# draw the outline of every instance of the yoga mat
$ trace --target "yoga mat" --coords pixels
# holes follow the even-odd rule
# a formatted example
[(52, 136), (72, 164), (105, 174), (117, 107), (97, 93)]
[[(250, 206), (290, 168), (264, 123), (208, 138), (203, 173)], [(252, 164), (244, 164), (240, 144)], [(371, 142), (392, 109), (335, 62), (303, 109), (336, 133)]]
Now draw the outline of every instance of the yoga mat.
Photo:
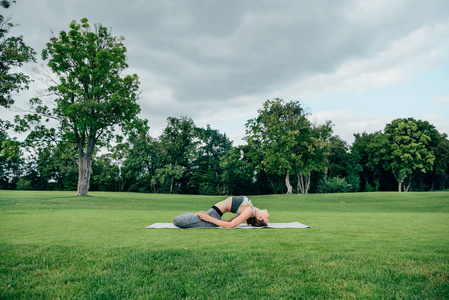
[[(311, 228), (310, 226), (297, 222), (292, 222), (290, 223), (271, 223), (270, 222), (268, 226), (259, 227), (255, 227), (250, 225), (245, 224), (241, 224), (233, 228), (236, 229), (252, 229), (271, 228), (275, 229), (294, 228)], [(172, 224), (174, 223), (155, 223), (151, 225), (146, 227), (146, 228), (151, 229), (182, 229)], [(212, 229), (224, 229), (226, 228), (220, 227), (212, 227)], [(189, 229), (205, 229), (203, 228), (186, 228)]]

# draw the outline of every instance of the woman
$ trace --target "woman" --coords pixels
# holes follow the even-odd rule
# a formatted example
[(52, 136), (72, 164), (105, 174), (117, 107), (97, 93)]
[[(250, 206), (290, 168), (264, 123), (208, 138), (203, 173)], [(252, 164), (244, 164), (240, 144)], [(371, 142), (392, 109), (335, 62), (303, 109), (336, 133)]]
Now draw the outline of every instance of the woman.
[[(239, 225), (245, 221), (252, 226), (267, 226), (269, 221), (269, 215), (267, 210), (261, 210), (256, 207), (254, 207), (250, 199), (245, 196), (240, 196), (238, 197), (230, 197), (222, 201), (217, 203), (207, 212), (202, 212), (196, 213), (186, 212), (177, 217), (173, 221), (174, 225), (181, 228), (204, 228), (217, 227), (232, 228)], [(237, 214), (229, 220), (222, 220), (221, 217), (225, 212), (231, 212)]]

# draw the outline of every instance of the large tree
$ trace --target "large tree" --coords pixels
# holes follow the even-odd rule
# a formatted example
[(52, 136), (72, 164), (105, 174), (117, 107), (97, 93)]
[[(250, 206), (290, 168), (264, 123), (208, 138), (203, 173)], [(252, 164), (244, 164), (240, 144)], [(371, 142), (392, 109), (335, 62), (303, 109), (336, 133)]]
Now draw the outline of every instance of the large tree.
[(180, 118), (170, 117), (167, 120), (167, 125), (162, 134), (160, 140), (163, 151), (162, 155), (164, 158), (163, 167), (156, 170), (156, 175), (153, 182), (157, 181), (163, 185), (168, 185), (170, 194), (174, 192), (175, 183), (188, 171), (195, 156), (197, 141), (195, 141), (196, 133), (196, 128), (192, 119), (184, 116)]
[[(11, 28), (15, 26), (11, 21), (9, 17), (5, 17), (2, 12), (0, 15), (0, 106), (8, 107), (13, 104), (12, 94), (24, 89), (28, 89), (30, 80), (30, 77), (21, 72), (11, 71), (20, 67), (27, 62), (35, 62), (35, 51), (24, 43), (22, 36), (10, 36), (8, 35)], [(0, 9), (7, 9), (11, 3), (15, 3), (15, 1), (2, 0), (0, 3)]]
[(56, 76), (48, 90), (52, 96), (56, 96), (54, 107), (49, 107), (40, 99), (31, 99), (30, 103), (35, 110), (35, 114), (26, 115), (23, 119), (15, 118), (22, 129), (33, 129), (28, 138), (36, 140), (51, 140), (60, 146), (66, 143), (76, 144), (77, 156), (70, 156), (77, 161), (79, 169), (77, 195), (87, 195), (89, 189), (92, 166), (92, 160), (95, 148), (98, 143), (106, 144), (110, 142), (118, 125), (128, 127), (140, 111), (140, 107), (136, 102), (138, 98), (138, 78), (136, 74), (126, 76), (121, 73), (127, 69), (126, 56), (126, 49), (122, 42), (124, 38), (113, 37), (108, 29), (100, 25), (90, 26), (85, 18), (79, 24), (72, 20), (69, 32), (61, 31), (59, 36), (53, 36), (42, 52), (42, 58), (48, 61), (48, 65)]
[(432, 169), (434, 163), (435, 157), (429, 146), (431, 139), (429, 135), (418, 127), (418, 122), (412, 118), (406, 119), (395, 119), (385, 127), (384, 133), (375, 135), (372, 143), (368, 145), (368, 150), (371, 154), (372, 158), (370, 163), (373, 167), (380, 164), (386, 170), (391, 170), (397, 181), (399, 193), (403, 190), (408, 191), (411, 185), (412, 179), (416, 172), (425, 172)]
[(297, 101), (291, 101), (286, 103), (281, 99), (277, 98), (273, 100), (268, 100), (264, 103), (263, 108), (258, 111), (258, 117), (249, 120), (246, 125), (247, 129), (245, 138), (249, 145), (261, 153), (261, 164), (259, 167), (268, 172), (285, 176), (285, 182), (287, 189), (287, 193), (291, 194), (293, 189), (290, 180), (290, 176), (295, 170), (298, 158), (301, 156), (299, 145), (307, 142), (303, 139), (310, 135), (304, 133), (310, 131), (310, 124), (306, 117), (305, 111)]
[(309, 190), (311, 181), (311, 176), (312, 172), (326, 172), (328, 163), (329, 149), (329, 139), (332, 133), (332, 123), (329, 121), (322, 125), (311, 124), (310, 129), (306, 131), (305, 130), (300, 142), (296, 145), (295, 166), (297, 178), (297, 193), (307, 194)]
[(217, 130), (211, 129), (210, 124), (205, 128), (198, 128), (196, 129), (199, 142), (196, 153), (196, 157), (193, 163), (194, 165), (193, 179), (197, 183), (199, 194), (216, 194), (223, 193), (224, 187), (224, 183), (221, 187), (222, 182), (221, 177), (222, 170), (220, 167), (220, 160), (232, 147), (232, 143), (226, 135), (227, 134), (222, 134)]

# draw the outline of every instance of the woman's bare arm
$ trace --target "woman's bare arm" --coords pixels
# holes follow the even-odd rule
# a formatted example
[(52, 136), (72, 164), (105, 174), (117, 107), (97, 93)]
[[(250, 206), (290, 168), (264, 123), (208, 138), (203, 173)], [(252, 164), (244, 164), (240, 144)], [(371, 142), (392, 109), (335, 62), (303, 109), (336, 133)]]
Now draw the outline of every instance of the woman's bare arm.
[(250, 207), (249, 209), (245, 209), (240, 215), (236, 216), (228, 220), (219, 220), (212, 217), (208, 215), (204, 212), (197, 213), (196, 215), (200, 217), (204, 221), (212, 223), (221, 227), (227, 228), (231, 228), (235, 227), (239, 225), (245, 221), (250, 217), (252, 216), (252, 210)]
[(227, 220), (223, 220), (222, 218), (223, 221), (230, 222), (239, 216), (237, 215), (236, 215), (231, 218)]

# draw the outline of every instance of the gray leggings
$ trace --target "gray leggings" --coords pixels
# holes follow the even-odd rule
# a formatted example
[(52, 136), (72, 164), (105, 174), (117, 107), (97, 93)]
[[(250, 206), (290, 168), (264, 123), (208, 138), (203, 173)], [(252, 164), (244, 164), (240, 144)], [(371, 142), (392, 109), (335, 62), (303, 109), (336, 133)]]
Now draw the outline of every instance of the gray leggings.
[[(201, 220), (198, 216), (191, 212), (185, 212), (180, 215), (175, 218), (174, 217), (173, 224), (176, 226), (182, 228), (204, 228), (219, 227), (219, 226), (212, 223)], [(217, 211), (212, 208), (206, 213), (209, 215), (214, 218), (221, 220), (221, 216), (219, 215)]]

